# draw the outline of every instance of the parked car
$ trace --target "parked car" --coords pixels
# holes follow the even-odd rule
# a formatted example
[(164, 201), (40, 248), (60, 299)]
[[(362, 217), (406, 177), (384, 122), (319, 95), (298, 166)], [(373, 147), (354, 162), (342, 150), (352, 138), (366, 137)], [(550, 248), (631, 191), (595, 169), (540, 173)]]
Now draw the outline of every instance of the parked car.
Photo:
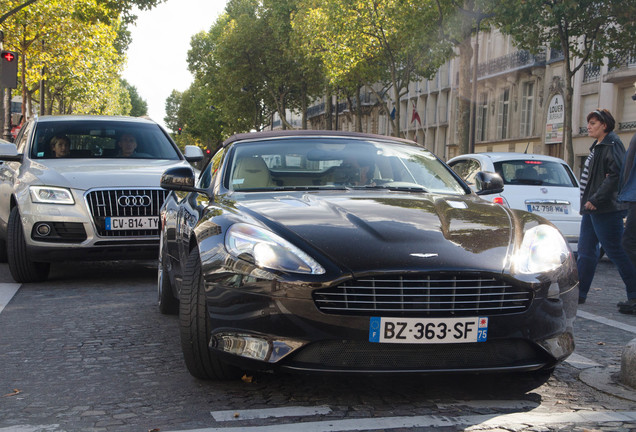
[[(167, 192), (159, 187), (160, 175), (169, 167), (189, 167), (188, 161), (202, 160), (202, 151), (195, 147), (186, 147), (185, 158), (166, 132), (156, 123), (140, 118), (97, 116), (42, 116), (29, 120), (20, 131), (15, 144), (5, 142), (0, 145), (0, 248), (0, 259), (7, 261), (13, 278), (18, 282), (32, 282), (46, 280), (51, 262), (70, 260), (98, 260), (140, 258), (157, 258), (159, 249), (159, 211)], [(118, 140), (128, 138), (128, 149), (135, 147), (130, 155), (125, 157)]]
[(188, 167), (167, 169), (160, 186), (183, 194), (170, 193), (161, 211), (161, 248), (158, 275), (159, 308), (163, 313), (179, 312), (182, 350), (189, 373), (200, 379), (229, 379), (254, 370), (287, 370), (338, 373), (525, 371), (550, 370), (574, 350), (573, 326), (578, 296), (575, 262), (562, 235), (550, 222), (538, 215), (490, 203), (476, 195), (500, 192), (503, 184), (497, 174), (478, 173), (476, 194), (451, 169), (430, 152), (410, 141), (374, 135), (326, 131), (274, 131), (236, 135), (226, 141), (197, 179)]
[(496, 172), (501, 176), (504, 182), (504, 191), (491, 197), (492, 201), (516, 209), (520, 209), (541, 215), (555, 224), (561, 231), (572, 249), (576, 253), (580, 228), (580, 193), (578, 181), (570, 168), (565, 161), (559, 158), (543, 155), (519, 153), (494, 152), (492, 153), (464, 154), (450, 159), (447, 164), (470, 185), (474, 187), (476, 173), (481, 171)]

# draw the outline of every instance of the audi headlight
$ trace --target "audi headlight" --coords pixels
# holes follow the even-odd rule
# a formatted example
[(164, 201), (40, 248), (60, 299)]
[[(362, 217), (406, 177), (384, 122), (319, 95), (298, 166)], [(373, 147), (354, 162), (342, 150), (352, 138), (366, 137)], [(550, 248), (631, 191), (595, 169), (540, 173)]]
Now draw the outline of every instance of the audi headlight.
[(325, 274), (324, 268), (308, 255), (281, 237), (267, 230), (251, 225), (243, 223), (238, 223), (229, 228), (225, 238), (225, 245), (231, 255), (253, 262), (260, 267), (287, 272), (310, 274)]
[(521, 246), (517, 252), (515, 259), (515, 267), (517, 272), (528, 274), (548, 272), (556, 269), (562, 265), (567, 259), (570, 254), (566, 241), (557, 229), (548, 225), (540, 225), (529, 229), (525, 234)]
[(36, 203), (60, 204), (67, 205), (74, 205), (74, 200), (72, 194), (69, 189), (47, 186), (30, 186), (29, 188), (32, 201)]

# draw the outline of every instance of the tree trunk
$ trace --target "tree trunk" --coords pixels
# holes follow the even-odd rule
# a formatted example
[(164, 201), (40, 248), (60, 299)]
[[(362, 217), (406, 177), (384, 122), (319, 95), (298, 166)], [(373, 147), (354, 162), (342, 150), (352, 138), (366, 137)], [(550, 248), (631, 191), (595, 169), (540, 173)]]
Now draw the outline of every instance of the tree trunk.
[(470, 119), (471, 95), (471, 80), (470, 76), (471, 68), (471, 61), (473, 54), (473, 50), (471, 42), (471, 38), (469, 35), (459, 46), (459, 88), (457, 132), (458, 134), (459, 154), (464, 154), (469, 153)]
[(332, 116), (333, 112), (332, 107), (332, 95), (331, 90), (328, 85), (326, 90), (325, 105), (325, 117), (326, 123), (325, 130), (333, 130), (333, 121)]
[(362, 101), (360, 95), (360, 91), (361, 87), (358, 87), (356, 93), (356, 108), (355, 112), (356, 120), (356, 130), (359, 132), (363, 132), (362, 127)]

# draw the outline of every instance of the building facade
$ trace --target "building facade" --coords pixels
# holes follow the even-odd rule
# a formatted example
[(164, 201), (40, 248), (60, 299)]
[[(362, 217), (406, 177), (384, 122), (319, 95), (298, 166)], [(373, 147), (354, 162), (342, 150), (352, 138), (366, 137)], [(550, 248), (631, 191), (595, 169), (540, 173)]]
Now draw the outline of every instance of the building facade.
[[(566, 158), (566, 150), (563, 141), (563, 98), (565, 94), (564, 58), (560, 52), (547, 49), (536, 55), (514, 47), (511, 37), (494, 29), (479, 33), (475, 126), (475, 152), (501, 151), (537, 153)], [(458, 155), (460, 150), (457, 130), (458, 106), (459, 58), (454, 58), (443, 65), (434, 78), (411, 83), (408, 93), (400, 101), (400, 128), (402, 135), (423, 145), (444, 160)], [(631, 100), (636, 80), (636, 57), (622, 59), (618, 68), (585, 66), (576, 73), (573, 84), (574, 89), (572, 117), (574, 164), (573, 168), (577, 175), (593, 141), (586, 135), (587, 114), (597, 108), (608, 108), (616, 120), (616, 132), (627, 146), (636, 129), (636, 102)], [(391, 135), (392, 129), (389, 116), (370, 90), (364, 88), (361, 93), (362, 132)], [(334, 105), (332, 121), (334, 129), (356, 131), (356, 110), (350, 110), (348, 102), (338, 101), (336, 110)], [(315, 102), (307, 112), (310, 129), (325, 129), (325, 99)], [(300, 124), (300, 116), (289, 114), (290, 122), (295, 126)]]

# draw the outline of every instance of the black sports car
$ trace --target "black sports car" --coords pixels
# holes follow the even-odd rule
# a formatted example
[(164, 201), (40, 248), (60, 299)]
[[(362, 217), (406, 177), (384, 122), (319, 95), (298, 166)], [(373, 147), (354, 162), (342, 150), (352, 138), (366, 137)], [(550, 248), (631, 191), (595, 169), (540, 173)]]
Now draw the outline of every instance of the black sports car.
[(575, 350), (572, 329), (578, 298), (578, 281), (573, 256), (560, 232), (549, 221), (530, 213), (492, 204), (477, 195), (501, 192), (504, 183), (495, 173), (479, 173), (476, 193), (432, 153), (410, 141), (382, 136), (326, 131), (244, 133), (228, 139), (196, 180), (190, 168), (172, 168), (163, 174), (161, 186), (171, 191), (161, 211), (161, 247), (158, 274), (159, 309), (166, 314), (179, 312), (182, 347), (187, 367), (193, 376), (206, 379), (230, 379), (246, 370), (283, 369), (300, 371), (362, 373), (523, 371), (550, 370)]

